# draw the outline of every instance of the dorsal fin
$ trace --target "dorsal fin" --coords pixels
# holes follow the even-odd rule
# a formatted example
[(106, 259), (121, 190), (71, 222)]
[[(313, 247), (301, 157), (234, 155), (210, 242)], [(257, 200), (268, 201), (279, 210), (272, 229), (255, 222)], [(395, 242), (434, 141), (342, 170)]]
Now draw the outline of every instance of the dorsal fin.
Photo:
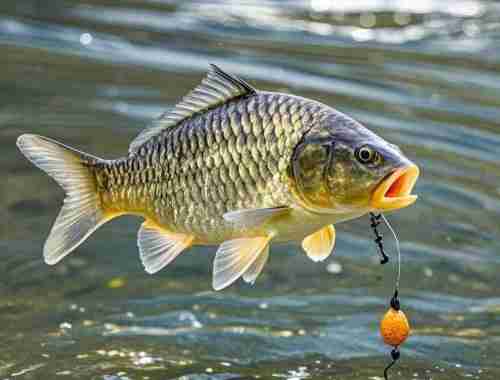
[(182, 121), (194, 115), (215, 107), (235, 98), (255, 93), (257, 90), (245, 81), (235, 76), (225, 72), (215, 65), (211, 64), (208, 73), (199, 86), (198, 86), (184, 97), (181, 102), (176, 105), (173, 110), (167, 113), (158, 120), (150, 127), (144, 130), (131, 142), (129, 151), (134, 152), (147, 141), (151, 138), (174, 126), (178, 125)]

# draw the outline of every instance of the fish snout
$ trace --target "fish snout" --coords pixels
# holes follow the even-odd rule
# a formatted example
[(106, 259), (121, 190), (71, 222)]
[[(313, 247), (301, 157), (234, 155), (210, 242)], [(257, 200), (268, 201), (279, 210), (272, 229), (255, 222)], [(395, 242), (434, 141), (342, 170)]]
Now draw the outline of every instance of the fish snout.
[(384, 178), (376, 187), (372, 195), (371, 206), (374, 210), (383, 211), (395, 210), (409, 206), (417, 200), (418, 196), (411, 193), (419, 175), (419, 169), (415, 164), (410, 164), (403, 167), (397, 168)]

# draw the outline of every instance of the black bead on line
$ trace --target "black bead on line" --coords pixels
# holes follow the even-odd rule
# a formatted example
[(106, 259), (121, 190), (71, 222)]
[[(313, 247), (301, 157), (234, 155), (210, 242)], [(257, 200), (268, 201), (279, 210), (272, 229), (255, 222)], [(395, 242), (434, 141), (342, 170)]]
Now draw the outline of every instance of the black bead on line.
[(377, 245), (379, 252), (381, 256), (381, 260), (380, 263), (385, 265), (388, 261), (389, 263), (389, 258), (385, 252), (383, 244), (383, 235), (379, 233), (378, 229), (377, 228), (380, 224), (381, 214), (376, 215), (372, 212), (370, 212), (371, 227), (374, 233), (375, 237), (374, 241)]
[(399, 293), (398, 289), (395, 289), (394, 295), (392, 297), (390, 301), (390, 305), (394, 310), (399, 311), (401, 307), (400, 306), (399, 296), (398, 292)]
[(391, 351), (391, 355), (392, 361), (384, 370), (384, 379), (387, 380), (388, 380), (388, 372), (391, 367), (399, 360), (400, 356), (400, 352), (397, 346)]

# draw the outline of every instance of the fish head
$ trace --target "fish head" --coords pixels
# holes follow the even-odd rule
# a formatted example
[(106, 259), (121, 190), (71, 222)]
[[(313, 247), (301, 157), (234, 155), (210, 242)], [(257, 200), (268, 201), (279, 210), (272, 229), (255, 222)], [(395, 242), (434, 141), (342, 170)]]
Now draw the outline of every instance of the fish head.
[(405, 156), (397, 146), (386, 141), (344, 114), (336, 113), (312, 129), (304, 137), (301, 143), (296, 146), (292, 160), (292, 169), (296, 192), (303, 206), (311, 211), (322, 213), (362, 213), (372, 211), (388, 211), (406, 207), (414, 203), (418, 197), (411, 193), (419, 174), (419, 168)]

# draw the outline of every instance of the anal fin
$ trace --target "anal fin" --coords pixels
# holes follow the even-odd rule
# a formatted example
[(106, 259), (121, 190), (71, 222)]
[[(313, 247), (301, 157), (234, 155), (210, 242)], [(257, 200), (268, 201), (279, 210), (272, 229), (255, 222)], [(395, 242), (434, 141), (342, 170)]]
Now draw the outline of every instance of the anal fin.
[(336, 235), (334, 225), (329, 225), (308, 236), (302, 241), (302, 246), (309, 258), (314, 261), (317, 262), (325, 260), (332, 252), (335, 244), (335, 239)]
[(223, 242), (219, 247), (214, 261), (213, 274), (213, 289), (220, 290), (230, 285), (244, 274), (255, 264), (256, 265), (254, 271), (250, 270), (249, 274), (247, 278), (254, 281), (258, 274), (262, 269), (265, 262), (257, 264), (254, 263), (259, 259), (260, 255), (265, 254), (270, 240), (272, 236), (262, 236), (264, 237), (240, 238)]
[(151, 221), (145, 221), (139, 230), (138, 235), (138, 245), (141, 261), (147, 273), (153, 274), (161, 270), (171, 262), (185, 249), (191, 246), (195, 236), (186, 234), (169, 232)]

